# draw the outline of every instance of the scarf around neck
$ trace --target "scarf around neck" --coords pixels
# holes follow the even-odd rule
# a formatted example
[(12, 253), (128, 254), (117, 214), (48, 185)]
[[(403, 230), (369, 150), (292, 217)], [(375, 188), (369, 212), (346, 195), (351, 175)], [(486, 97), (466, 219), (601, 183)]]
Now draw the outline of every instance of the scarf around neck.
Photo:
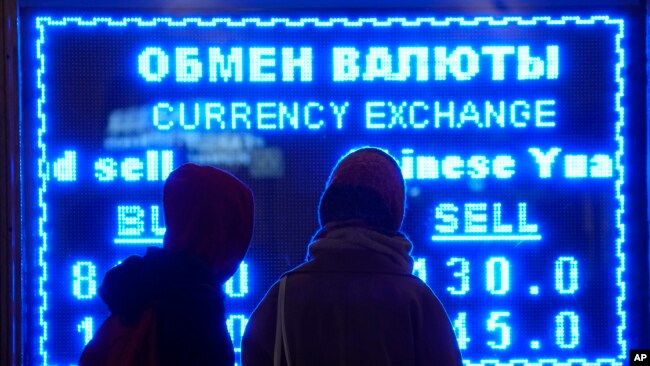
[(312, 241), (308, 246), (307, 261), (316, 257), (322, 252), (336, 250), (342, 251), (347, 250), (366, 250), (388, 256), (390, 260), (409, 273), (413, 271), (414, 260), (410, 254), (413, 248), (412, 242), (403, 234), (398, 232), (391, 235), (373, 230), (362, 226), (352, 225), (346, 225), (328, 224), (317, 232)]

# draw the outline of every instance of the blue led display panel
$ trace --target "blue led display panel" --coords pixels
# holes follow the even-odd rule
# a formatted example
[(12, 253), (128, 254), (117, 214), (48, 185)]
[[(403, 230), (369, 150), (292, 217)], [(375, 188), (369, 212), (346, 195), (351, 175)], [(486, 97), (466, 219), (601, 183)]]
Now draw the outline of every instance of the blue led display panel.
[(628, 353), (626, 267), (626, 143), (626, 20), (615, 16), (465, 17), (423, 16), (387, 17), (73, 17), (40, 15), (27, 19), (23, 69), (26, 81), (23, 102), (23, 170), (25, 177), (26, 272), (27, 358), (30, 364), (72, 365), (109, 312), (96, 293), (105, 272), (131, 254), (143, 254), (147, 246), (162, 244), (165, 228), (162, 212), (162, 186), (169, 172), (186, 161), (217, 166), (233, 172), (253, 188), (256, 198), (255, 235), (246, 259), (225, 286), (227, 319), (237, 357), (249, 314), (280, 274), (302, 262), (310, 236), (317, 228), (317, 204), (331, 166), (350, 149), (366, 145), (380, 146), (398, 159), (407, 182), (408, 209), (403, 229), (414, 242), (415, 274), (432, 288), (446, 307), (467, 365), (622, 365)]

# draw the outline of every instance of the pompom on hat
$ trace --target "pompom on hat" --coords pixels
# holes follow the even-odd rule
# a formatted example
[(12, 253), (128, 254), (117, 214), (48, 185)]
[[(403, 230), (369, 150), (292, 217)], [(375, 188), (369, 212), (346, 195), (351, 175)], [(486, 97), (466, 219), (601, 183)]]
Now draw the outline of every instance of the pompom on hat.
[(361, 220), (370, 225), (393, 232), (399, 231), (404, 217), (405, 199), (405, 185), (401, 170), (397, 162), (392, 156), (380, 149), (372, 147), (365, 147), (353, 151), (342, 157), (332, 171), (321, 199), (319, 209), (319, 219), (322, 226), (334, 221)]

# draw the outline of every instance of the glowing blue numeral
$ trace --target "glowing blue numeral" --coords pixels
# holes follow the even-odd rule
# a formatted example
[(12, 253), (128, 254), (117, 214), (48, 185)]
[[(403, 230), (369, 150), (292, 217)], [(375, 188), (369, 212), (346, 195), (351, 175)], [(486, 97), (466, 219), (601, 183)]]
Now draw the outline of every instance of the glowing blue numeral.
[(498, 343), (494, 341), (488, 341), (487, 343), (490, 348), (495, 349), (504, 350), (508, 348), (511, 343), (511, 328), (505, 323), (499, 321), (499, 318), (504, 317), (509, 317), (511, 312), (492, 312), (487, 322), (487, 329), (491, 332), (496, 331), (500, 331), (500, 342)]
[[(555, 319), (556, 325), (556, 344), (563, 349), (574, 349), (579, 343), (579, 317), (573, 312), (565, 311), (558, 314)], [(567, 337), (566, 320), (569, 319), (569, 328), (568, 337)], [(567, 338), (570, 340), (567, 342)]]
[(79, 333), (82, 333), (83, 337), (84, 347), (92, 338), (94, 333), (93, 328), (93, 318), (91, 317), (86, 317), (77, 325), (77, 329)]
[(73, 293), (77, 299), (84, 300), (92, 299), (92, 298), (97, 292), (96, 271), (96, 267), (92, 262), (86, 261), (79, 261), (73, 267), (73, 275), (74, 279), (73, 284)]
[(453, 295), (463, 295), (467, 293), (470, 289), (469, 278), (470, 266), (468, 261), (464, 258), (459, 258), (453, 257), (445, 264), (449, 267), (456, 265), (458, 263), (460, 263), (460, 271), (454, 272), (453, 276), (461, 279), (460, 289), (450, 286), (446, 289)]
[(467, 334), (467, 313), (463, 312), (460, 312), (457, 317), (453, 324), (453, 328), (457, 339), (458, 344), (460, 349), (463, 350), (467, 349), (467, 345), (471, 340)]
[(230, 315), (226, 322), (227, 328), (231, 338), (235, 353), (241, 353), (241, 342), (246, 326), (248, 322), (248, 318), (243, 315)]
[[(573, 257), (559, 257), (555, 263), (555, 289), (561, 294), (574, 294), (578, 289), (578, 261)], [(565, 275), (565, 269), (567, 263), (569, 276), (568, 279), (568, 284)]]
[[(510, 269), (509, 261), (502, 257), (494, 257), (489, 259), (486, 265), (487, 279), (487, 291), (494, 295), (505, 295), (509, 291), (510, 287), (509, 275)], [(497, 276), (500, 280), (497, 285)]]
[[(228, 296), (232, 298), (234, 297), (237, 298), (244, 297), (248, 292), (248, 265), (244, 262), (242, 262), (239, 267), (238, 271), (225, 283), (225, 291)], [(237, 287), (237, 291), (233, 290)]]

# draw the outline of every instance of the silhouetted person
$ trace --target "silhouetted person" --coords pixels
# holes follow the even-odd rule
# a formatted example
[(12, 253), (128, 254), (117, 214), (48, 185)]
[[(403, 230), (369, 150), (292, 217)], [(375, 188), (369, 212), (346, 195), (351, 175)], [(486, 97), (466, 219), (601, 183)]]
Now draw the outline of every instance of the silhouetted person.
[(405, 187), (400, 168), (393, 158), (379, 149), (363, 148), (342, 158), (332, 172), (320, 202), (319, 213), (321, 227), (309, 245), (306, 262), (286, 274), (270, 290), (250, 318), (243, 339), (242, 359), (244, 366), (281, 365), (303, 366), (334, 365), (459, 366), (462, 362), (456, 339), (444, 308), (428, 286), (413, 274), (412, 243), (400, 230), (404, 214)]
[(227, 279), (233, 275), (247, 250), (251, 239), (253, 223), (253, 197), (249, 188), (232, 175), (211, 167), (185, 164), (171, 173), (164, 185), (164, 210), (167, 229), (162, 248), (149, 247), (144, 256), (131, 256), (107, 273), (98, 293), (112, 314), (104, 323), (84, 350), (80, 362), (81, 366), (116, 365), (127, 366), (172, 365), (176, 366), (219, 365), (234, 365), (234, 355), (231, 340), (225, 324), (222, 286)]

